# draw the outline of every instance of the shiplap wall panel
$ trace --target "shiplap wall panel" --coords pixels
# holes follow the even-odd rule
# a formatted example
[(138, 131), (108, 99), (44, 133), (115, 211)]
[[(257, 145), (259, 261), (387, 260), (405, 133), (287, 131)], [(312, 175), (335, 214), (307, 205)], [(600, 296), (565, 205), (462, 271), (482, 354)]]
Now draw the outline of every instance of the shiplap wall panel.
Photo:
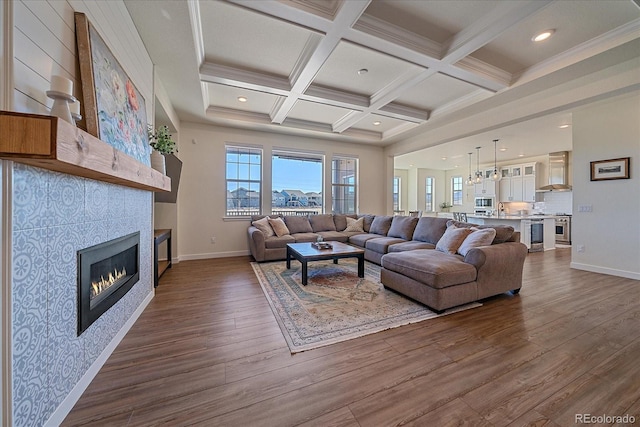
[(53, 100), (50, 100), (46, 95), (45, 91), (48, 90), (49, 84), (48, 80), (37, 74), (30, 68), (21, 62), (16, 60), (14, 63), (14, 76), (20, 76), (20, 79), (16, 78), (16, 82), (15, 89), (20, 92), (46, 107), (51, 107), (53, 104)]
[(13, 109), (14, 111), (48, 115), (50, 111), (50, 109), (44, 105), (29, 97), (18, 90), (14, 90), (13, 105)]
[(69, 27), (52, 6), (47, 2), (38, 2), (28, 1), (23, 4), (38, 18), (42, 25), (50, 31), (52, 36), (58, 40), (73, 53), (75, 50), (75, 34), (74, 27)]

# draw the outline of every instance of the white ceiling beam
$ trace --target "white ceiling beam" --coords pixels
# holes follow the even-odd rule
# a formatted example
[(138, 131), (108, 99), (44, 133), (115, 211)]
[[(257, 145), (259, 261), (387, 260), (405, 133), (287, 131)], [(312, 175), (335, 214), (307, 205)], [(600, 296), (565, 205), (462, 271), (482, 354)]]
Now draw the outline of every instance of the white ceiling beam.
[(482, 16), (471, 25), (456, 34), (443, 44), (441, 59), (445, 64), (453, 64), (491, 42), (500, 35), (516, 24), (549, 5), (554, 0), (531, 0), (526, 2), (503, 2), (488, 13)]
[(298, 100), (299, 95), (303, 93), (310, 85), (322, 66), (340, 42), (345, 34), (357, 21), (369, 4), (371, 0), (362, 0), (358, 1), (345, 1), (338, 12), (335, 19), (323, 38), (317, 45), (313, 53), (309, 58), (304, 67), (301, 68), (292, 84), (291, 94), (285, 101), (272, 119), (276, 123), (282, 123)]
[(248, 70), (234, 68), (209, 62), (204, 62), (200, 68), (200, 79), (204, 82), (221, 84), (283, 96), (287, 96), (291, 92), (291, 87), (288, 79), (280, 77), (263, 74)]
[(408, 89), (416, 85), (435, 74), (435, 70), (427, 69), (417, 73), (413, 71), (408, 72), (396, 79), (372, 96), (369, 107), (361, 112), (344, 117), (332, 125), (334, 132), (341, 132), (354, 125), (368, 115), (375, 112), (398, 97)]

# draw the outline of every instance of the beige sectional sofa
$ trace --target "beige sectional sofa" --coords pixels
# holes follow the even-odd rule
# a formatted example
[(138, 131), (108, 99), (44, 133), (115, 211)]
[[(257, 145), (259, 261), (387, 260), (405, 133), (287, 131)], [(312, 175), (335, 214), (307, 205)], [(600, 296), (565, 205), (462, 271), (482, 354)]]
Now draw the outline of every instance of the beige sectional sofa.
[[(280, 236), (272, 235), (272, 231), (264, 225), (266, 219), (262, 216), (252, 217), (252, 224), (248, 229), (250, 252), (257, 261), (285, 260), (286, 256), (286, 243), (313, 242), (320, 236), (325, 240), (346, 242), (365, 250), (365, 259), (381, 265), (381, 282), (385, 286), (420, 302), (439, 312), (449, 308), (509, 291), (517, 293), (521, 287), (523, 266), (527, 253), (526, 246), (519, 242), (519, 233), (514, 231), (512, 227), (500, 226), (493, 227), (457, 222), (446, 218), (369, 215), (338, 215), (325, 214), (309, 216), (287, 216), (281, 217), (289, 233)], [(347, 218), (363, 218), (362, 231), (347, 231)]]

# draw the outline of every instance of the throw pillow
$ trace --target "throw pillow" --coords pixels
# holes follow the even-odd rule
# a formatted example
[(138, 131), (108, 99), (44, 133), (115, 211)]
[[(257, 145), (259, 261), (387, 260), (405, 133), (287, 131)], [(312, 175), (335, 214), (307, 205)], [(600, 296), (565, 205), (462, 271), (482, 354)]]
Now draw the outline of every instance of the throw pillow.
[(319, 214), (315, 215), (309, 215), (309, 221), (311, 225), (313, 232), (317, 233), (323, 231), (336, 231), (336, 228), (332, 214)]
[(283, 217), (284, 222), (289, 231), (287, 234), (304, 233), (312, 233), (313, 231), (311, 225), (307, 216), (288, 215)]
[(443, 235), (438, 241), (436, 245), (436, 250), (446, 253), (455, 254), (458, 249), (465, 239), (472, 231), (468, 228), (457, 228), (454, 226), (450, 226), (452, 227), (448, 227)]
[(272, 227), (269, 223), (268, 217), (265, 217), (261, 219), (256, 221), (253, 221), (252, 224), (254, 226), (263, 233), (264, 237), (267, 238), (275, 235), (274, 231)]
[(393, 218), (392, 216), (375, 216), (370, 226), (369, 233), (381, 235), (386, 236), (391, 226)]
[(475, 227), (469, 229), (473, 231), (468, 235), (460, 246), (457, 251), (460, 255), (465, 256), (470, 249), (482, 246), (487, 246), (491, 245), (496, 235), (496, 230), (492, 228), (479, 229)]
[(347, 217), (346, 219), (347, 225), (345, 229), (343, 230), (346, 232), (364, 232), (364, 218), (362, 217), (356, 220), (356, 219), (351, 218)]
[(415, 229), (418, 222), (419, 218), (415, 217), (403, 216), (394, 216), (390, 227), (387, 234), (388, 237), (393, 237), (400, 238), (406, 240), (411, 240)]
[(289, 235), (290, 234), (289, 230), (284, 222), (282, 218), (269, 218), (268, 221), (276, 235), (276, 236), (281, 237), (285, 235)]

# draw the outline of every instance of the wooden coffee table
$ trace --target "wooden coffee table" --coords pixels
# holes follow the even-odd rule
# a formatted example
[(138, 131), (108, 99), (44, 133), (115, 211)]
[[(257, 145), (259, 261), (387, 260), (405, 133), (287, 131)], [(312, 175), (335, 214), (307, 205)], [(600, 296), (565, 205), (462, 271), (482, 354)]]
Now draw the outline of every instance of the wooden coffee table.
[(291, 269), (291, 259), (295, 257), (302, 265), (302, 284), (307, 286), (307, 265), (309, 261), (316, 261), (333, 259), (334, 264), (338, 264), (338, 259), (345, 258), (358, 258), (358, 277), (364, 278), (364, 250), (343, 243), (331, 241), (332, 248), (328, 249), (317, 249), (312, 246), (312, 243), (295, 243), (287, 244), (287, 248), (286, 265), (287, 269)]

